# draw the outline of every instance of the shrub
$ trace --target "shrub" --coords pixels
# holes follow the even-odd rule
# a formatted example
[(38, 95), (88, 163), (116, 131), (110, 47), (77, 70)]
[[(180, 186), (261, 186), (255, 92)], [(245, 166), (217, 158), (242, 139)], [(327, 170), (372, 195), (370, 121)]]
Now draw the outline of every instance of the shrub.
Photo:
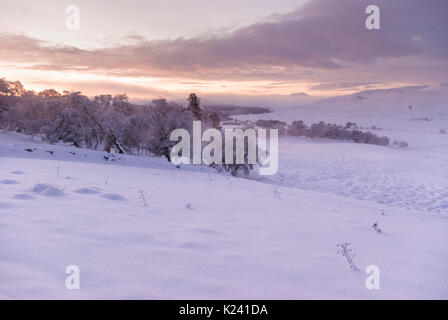
[(409, 146), (407, 142), (403, 141), (394, 140), (393, 145), (403, 149), (403, 148), (407, 148)]
[(58, 187), (53, 185), (47, 184), (37, 183), (39, 184), (35, 184), (31, 190), (32, 192), (42, 194), (47, 196), (56, 197), (63, 196), (65, 192), (64, 193), (65, 188)]
[(389, 138), (385, 137), (380, 137), (370, 132), (365, 132), (355, 129), (349, 129), (356, 126), (356, 124), (349, 122), (344, 126), (326, 123), (323, 122), (315, 123), (308, 127), (301, 121), (294, 121), (287, 129), (287, 134), (293, 136), (302, 136), (310, 138), (323, 138), (339, 140), (349, 140), (358, 143), (371, 144), (385, 146), (390, 144)]
[(346, 258), (347, 261), (351, 269), (352, 269), (356, 270), (356, 266), (355, 266), (353, 261), (354, 255), (352, 254), (352, 250), (350, 247), (349, 249), (350, 243), (346, 242), (343, 243), (339, 244), (336, 246), (340, 249), (337, 252), (337, 254), (339, 254)]
[(291, 125), (288, 127), (287, 131), (287, 135), (294, 136), (307, 136), (308, 130), (308, 128), (304, 122), (300, 120), (301, 121), (293, 121)]
[(280, 135), (286, 135), (287, 131), (286, 123), (278, 120), (257, 120), (255, 123), (255, 125), (262, 128), (271, 129), (278, 129), (279, 136)]

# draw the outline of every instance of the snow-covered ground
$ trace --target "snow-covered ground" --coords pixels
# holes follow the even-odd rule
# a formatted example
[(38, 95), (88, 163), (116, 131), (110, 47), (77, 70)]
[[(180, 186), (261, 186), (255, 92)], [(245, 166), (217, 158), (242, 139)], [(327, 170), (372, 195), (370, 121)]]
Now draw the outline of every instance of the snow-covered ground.
[[(402, 140), (409, 143), (409, 147), (405, 149), (329, 141), (317, 141), (293, 137), (280, 139), (279, 173), (272, 177), (265, 177), (265, 181), (282, 185), (345, 196), (357, 199), (370, 200), (383, 204), (420, 211), (439, 213), (448, 213), (448, 86), (438, 87), (412, 87), (362, 92), (351, 95), (322, 100), (311, 104), (292, 108), (277, 108), (273, 113), (258, 115), (242, 115), (237, 118), (244, 120), (248, 119), (252, 120), (265, 119), (280, 120), (290, 123), (295, 120), (302, 120), (308, 125), (322, 121), (345, 125), (349, 120), (380, 136), (386, 136), (393, 140)], [(445, 129), (447, 134), (441, 134), (440, 129)]]
[[(292, 137), (280, 138), (278, 175), (243, 179), (219, 174), (205, 167), (185, 166), (178, 169), (164, 159), (145, 156), (111, 156), (104, 152), (81, 149), (62, 145), (49, 145), (18, 134), (0, 132), (0, 299), (42, 298), (73, 299), (81, 298), (264, 299), (339, 298), (343, 299), (448, 298), (448, 136), (438, 132), (448, 128), (448, 88), (414, 88), (367, 92), (320, 101), (297, 108), (278, 109), (273, 114), (240, 116), (241, 119), (303, 120), (308, 123), (323, 121), (344, 124), (349, 120), (365, 127), (377, 126), (376, 134), (407, 141), (410, 146), (406, 149)], [(65, 285), (67, 265), (78, 265), (81, 273), (80, 290), (68, 290)], [(377, 265), (380, 271), (380, 290), (368, 290), (364, 284), (368, 275), (364, 271), (368, 265)], [(350, 269), (344, 257), (336, 254), (336, 245), (348, 241), (353, 251), (356, 270)], [(383, 232), (374, 232), (372, 226), (376, 221)]]
[(279, 168), (277, 175), (263, 177), (263, 181), (280, 185), (344, 196), (357, 199), (374, 201), (378, 203), (417, 211), (448, 214), (448, 153), (448, 140), (443, 152), (436, 153), (443, 149), (437, 145), (432, 148), (409, 148), (404, 150), (395, 148), (361, 144), (335, 142), (330, 140), (326, 141), (315, 141), (304, 138), (289, 137), (280, 139)]
[[(446, 213), (446, 173), (441, 166), (444, 156), (426, 158), (421, 154), (387, 148), (346, 143), (320, 142), (289, 138), (281, 140), (280, 169), (281, 185), (225, 176), (201, 167), (176, 168), (160, 158), (129, 156), (105, 159), (106, 153), (63, 146), (50, 146), (16, 134), (0, 132), (0, 298), (45, 298), (68, 299), (89, 298), (244, 299), (359, 298), (363, 299), (424, 298), (448, 299), (448, 221)], [(380, 270), (380, 290), (367, 290), (365, 267), (376, 264)], [(67, 265), (79, 265), (81, 290), (66, 290)], [(336, 244), (350, 242), (357, 270), (351, 270), (343, 257), (336, 254)], [(377, 234), (371, 227), (376, 221), (383, 232)], [(145, 195), (147, 207), (141, 197), (141, 190)]]

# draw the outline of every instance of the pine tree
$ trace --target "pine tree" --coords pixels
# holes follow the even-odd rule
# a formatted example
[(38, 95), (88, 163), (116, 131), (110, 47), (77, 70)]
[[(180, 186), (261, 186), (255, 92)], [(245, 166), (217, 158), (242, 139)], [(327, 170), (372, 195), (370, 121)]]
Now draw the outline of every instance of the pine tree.
[(201, 120), (202, 116), (202, 110), (200, 107), (200, 99), (195, 93), (191, 93), (189, 96), (188, 100), (189, 106), (188, 104), (187, 110), (191, 111), (196, 121), (197, 120)]

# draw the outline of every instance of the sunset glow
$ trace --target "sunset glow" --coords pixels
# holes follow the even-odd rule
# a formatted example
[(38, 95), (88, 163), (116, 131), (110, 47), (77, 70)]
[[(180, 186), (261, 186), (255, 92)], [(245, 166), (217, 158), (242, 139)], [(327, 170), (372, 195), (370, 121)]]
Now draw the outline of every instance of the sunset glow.
[[(440, 84), (447, 77), (446, 43), (442, 45), (446, 23), (419, 2), (406, 2), (406, 10), (389, 1), (379, 0), (384, 13), (382, 20), (383, 29), (377, 32), (369, 32), (363, 26), (365, 15), (363, 2), (319, 0), (315, 1), (279, 1), (274, 6), (272, 1), (246, 1), (242, 8), (236, 0), (212, 6), (205, 1), (172, 1), (163, 5), (156, 1), (138, 1), (110, 3), (106, 1), (79, 1), (76, 5), (79, 10), (79, 29), (71, 30), (66, 27), (68, 1), (46, 1), (28, 5), (25, 0), (7, 3), (0, 14), (0, 64), (3, 77), (13, 80), (19, 80), (29, 89), (38, 91), (47, 88), (62, 90), (79, 90), (88, 95), (127, 92), (132, 99), (147, 99), (161, 96), (177, 99), (193, 91), (211, 97), (224, 94), (244, 96), (287, 95), (302, 93), (316, 97), (346, 94), (362, 90), (386, 88), (402, 85)], [(410, 11), (419, 12), (423, 24), (419, 26), (405, 15)], [(43, 13), (39, 7), (48, 8)]]

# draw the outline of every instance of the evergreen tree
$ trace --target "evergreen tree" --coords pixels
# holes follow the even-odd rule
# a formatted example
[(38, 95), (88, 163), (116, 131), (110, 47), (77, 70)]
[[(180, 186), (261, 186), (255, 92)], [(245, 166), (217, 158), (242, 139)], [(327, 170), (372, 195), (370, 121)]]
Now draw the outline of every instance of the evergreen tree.
[(200, 107), (200, 99), (195, 93), (191, 93), (189, 96), (188, 100), (189, 106), (188, 104), (187, 110), (191, 111), (196, 121), (197, 120), (201, 120), (202, 118), (202, 110)]

